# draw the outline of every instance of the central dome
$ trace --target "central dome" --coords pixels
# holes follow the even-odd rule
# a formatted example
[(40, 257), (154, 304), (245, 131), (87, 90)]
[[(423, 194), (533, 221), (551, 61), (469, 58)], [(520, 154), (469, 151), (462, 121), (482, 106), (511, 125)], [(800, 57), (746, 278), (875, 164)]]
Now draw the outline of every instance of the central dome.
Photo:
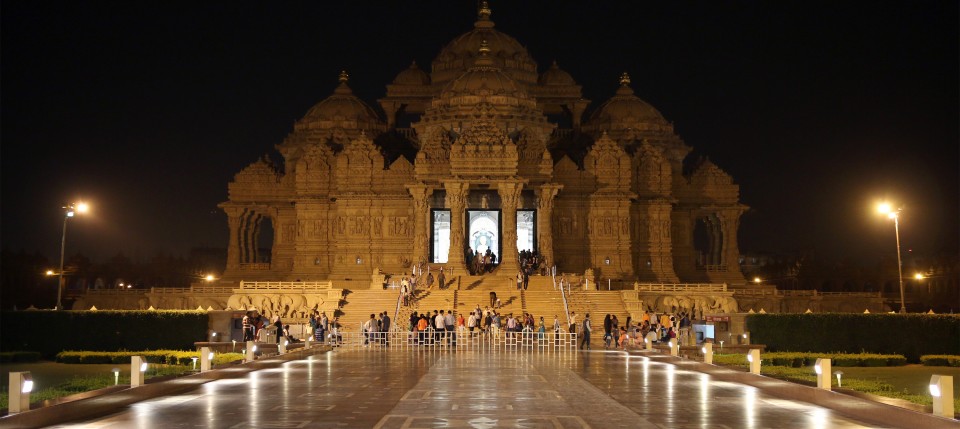
[(537, 65), (526, 50), (515, 38), (494, 29), (494, 23), (490, 19), (490, 9), (484, 3), (478, 13), (478, 19), (474, 25), (474, 29), (459, 36), (445, 46), (433, 61), (431, 77), (432, 82), (442, 85), (456, 78), (471, 68), (478, 58), (477, 54), (484, 40), (488, 44), (491, 58), (495, 66), (514, 79), (525, 84), (536, 85), (538, 76), (537, 71)]

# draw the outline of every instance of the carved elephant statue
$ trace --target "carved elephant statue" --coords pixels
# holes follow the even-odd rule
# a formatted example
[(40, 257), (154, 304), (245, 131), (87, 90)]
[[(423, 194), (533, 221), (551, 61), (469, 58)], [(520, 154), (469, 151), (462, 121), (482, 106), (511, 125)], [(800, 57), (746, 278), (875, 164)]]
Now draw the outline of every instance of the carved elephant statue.
[(674, 311), (674, 309), (679, 307), (679, 301), (676, 296), (667, 295), (659, 298), (657, 308), (658, 311), (670, 312)]
[(231, 295), (227, 302), (227, 306), (232, 309), (248, 309), (253, 306), (251, 297), (247, 295), (238, 295), (234, 294), (236, 295)]
[(717, 297), (714, 303), (710, 308), (715, 311), (718, 311), (722, 313), (732, 313), (738, 311), (738, 306), (736, 301), (733, 297), (724, 296), (720, 297)]

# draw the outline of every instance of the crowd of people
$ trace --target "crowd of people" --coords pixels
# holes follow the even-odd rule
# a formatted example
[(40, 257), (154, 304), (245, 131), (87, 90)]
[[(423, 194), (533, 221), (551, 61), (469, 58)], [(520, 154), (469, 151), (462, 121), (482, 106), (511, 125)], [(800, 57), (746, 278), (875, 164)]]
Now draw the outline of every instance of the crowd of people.
[(604, 349), (610, 349), (614, 348), (623, 349), (634, 346), (639, 347), (646, 341), (653, 343), (661, 343), (679, 339), (691, 334), (690, 329), (692, 325), (690, 315), (685, 312), (681, 312), (675, 315), (651, 313), (645, 312), (638, 325), (629, 316), (622, 325), (616, 315), (606, 314), (603, 324), (604, 330)]
[(285, 339), (290, 343), (295, 343), (300, 341), (290, 333), (290, 326), (282, 323), (279, 315), (275, 315), (272, 319), (268, 320), (265, 316), (261, 315), (257, 310), (247, 311), (242, 320), (243, 341), (273, 342), (279, 345), (281, 338)]

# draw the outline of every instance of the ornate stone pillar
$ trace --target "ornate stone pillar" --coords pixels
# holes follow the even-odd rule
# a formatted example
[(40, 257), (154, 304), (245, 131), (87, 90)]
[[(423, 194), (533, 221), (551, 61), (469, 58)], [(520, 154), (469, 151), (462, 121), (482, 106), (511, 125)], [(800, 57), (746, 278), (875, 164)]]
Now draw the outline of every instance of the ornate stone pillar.
[(507, 182), (498, 184), (498, 192), (501, 199), (502, 221), (503, 228), (502, 235), (502, 255), (500, 255), (500, 273), (506, 275), (512, 275), (519, 270), (519, 261), (517, 245), (517, 220), (516, 215), (520, 197), (523, 187), (523, 183), (514, 183)]
[(433, 188), (423, 185), (409, 185), (407, 188), (413, 198), (414, 237), (413, 242), (413, 262), (427, 261), (428, 257), (428, 246), (430, 222), (430, 216), (429, 197), (432, 195)]
[(450, 246), (447, 265), (456, 270), (454, 274), (459, 275), (468, 274), (464, 261), (464, 254), (465, 250), (464, 243), (464, 219), (466, 204), (466, 198), (469, 191), (469, 183), (454, 181), (444, 182), (444, 187), (446, 191), (446, 198), (445, 202), (447, 207), (451, 212), (450, 241)]
[(556, 184), (544, 184), (535, 190), (538, 204), (537, 211), (537, 228), (538, 236), (537, 240), (538, 252), (548, 265), (555, 265), (553, 245), (552, 214), (552, 210), (554, 206), (554, 199), (558, 192), (562, 189), (562, 185)]
[(242, 209), (230, 207), (224, 209), (228, 217), (229, 241), (227, 252), (227, 269), (236, 269), (239, 267), (240, 259), (240, 248), (239, 241)]
[(240, 244), (239, 242), (240, 258), (239, 262), (242, 264), (250, 262), (249, 258), (251, 257), (249, 244), (250, 230), (250, 223), (253, 215), (251, 211), (245, 210), (241, 220), (241, 224), (239, 228)]
[[(254, 218), (253, 224), (249, 238), (250, 254), (252, 258), (250, 262), (256, 263), (260, 262), (258, 240), (262, 225), (263, 215), (256, 214)], [(274, 234), (275, 236), (279, 235), (279, 231), (274, 230)], [(275, 237), (273, 241), (277, 241), (277, 237)]]
[(728, 272), (735, 273), (740, 273), (739, 258), (739, 249), (737, 239), (737, 235), (739, 224), (739, 220), (743, 212), (742, 207), (738, 207), (730, 209), (725, 209), (719, 213), (723, 230), (723, 262), (726, 267)]

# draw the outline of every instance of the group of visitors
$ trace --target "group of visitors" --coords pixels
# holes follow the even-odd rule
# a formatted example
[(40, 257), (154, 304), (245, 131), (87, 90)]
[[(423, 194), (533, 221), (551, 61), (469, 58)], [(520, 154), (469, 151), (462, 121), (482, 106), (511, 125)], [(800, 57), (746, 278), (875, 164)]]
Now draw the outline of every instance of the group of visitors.
[(482, 253), (478, 250), (474, 250), (468, 246), (465, 253), (465, 261), (467, 261), (471, 275), (479, 275), (491, 272), (497, 265), (497, 256), (489, 247)]
[(417, 270), (408, 276), (406, 272), (401, 276), (399, 285), (402, 304), (404, 306), (410, 306), (416, 298), (417, 291), (424, 287), (428, 290), (433, 288), (435, 284), (441, 289), (445, 289), (447, 285), (447, 281), (443, 267), (441, 267), (435, 280), (433, 273), (428, 271), (425, 277), (416, 275), (417, 271), (422, 274), (423, 269)]
[(662, 343), (678, 339), (682, 340), (685, 336), (689, 335), (692, 322), (689, 315), (685, 312), (681, 312), (675, 315), (664, 313), (659, 314), (644, 312), (640, 324), (635, 324), (629, 316), (622, 326), (617, 316), (608, 314), (604, 317), (604, 347), (608, 349), (612, 348), (623, 349), (634, 346), (642, 346), (645, 341), (652, 343)]
[(521, 336), (525, 339), (532, 339), (545, 340), (548, 329), (556, 333), (561, 332), (561, 322), (556, 314), (549, 328), (545, 319), (542, 315), (538, 321), (533, 314), (525, 313), (519, 317), (515, 317), (513, 313), (502, 315), (494, 308), (487, 307), (482, 310), (479, 305), (465, 317), (462, 313), (455, 317), (452, 310), (436, 310), (425, 313), (412, 312), (409, 321), (409, 327), (412, 341), (419, 345), (429, 345), (443, 343), (456, 345), (458, 336), (480, 337), (494, 339), (503, 336), (510, 338)]
[(249, 341), (265, 342), (270, 341), (279, 344), (282, 337), (291, 343), (294, 343), (299, 341), (290, 334), (289, 325), (284, 325), (281, 321), (279, 315), (274, 315), (272, 319), (268, 319), (257, 311), (254, 310), (246, 312), (242, 319), (242, 337), (244, 342)]
[(315, 341), (322, 342), (328, 342), (334, 344), (338, 344), (342, 342), (342, 336), (340, 332), (341, 326), (339, 322), (339, 317), (334, 317), (331, 321), (324, 312), (317, 313), (315, 310), (310, 315), (309, 321), (310, 331)]
[(543, 258), (538, 254), (537, 250), (521, 250), (519, 253), (519, 258), (521, 269), (527, 276), (539, 273), (544, 276), (545, 264)]

